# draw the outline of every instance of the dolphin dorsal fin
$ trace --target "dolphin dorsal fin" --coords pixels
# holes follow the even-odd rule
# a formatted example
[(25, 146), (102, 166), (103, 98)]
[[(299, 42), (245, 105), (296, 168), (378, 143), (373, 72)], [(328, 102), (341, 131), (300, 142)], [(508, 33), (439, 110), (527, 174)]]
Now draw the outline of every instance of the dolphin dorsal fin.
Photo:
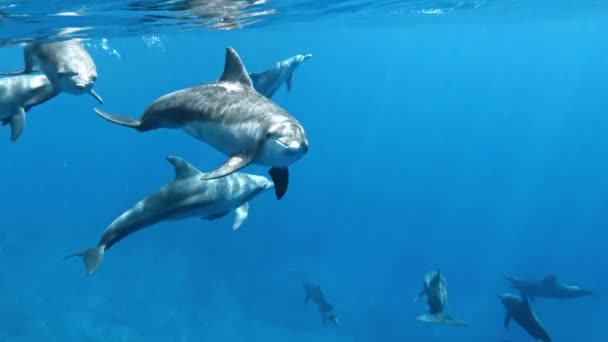
[(231, 47), (226, 48), (225, 64), (223, 73), (221, 77), (220, 76), (220, 81), (227, 82), (235, 82), (248, 87), (253, 87), (251, 79), (237, 52)]
[(175, 168), (175, 179), (181, 179), (190, 177), (202, 174), (202, 172), (197, 169), (189, 163), (183, 159), (179, 157), (175, 156), (167, 156), (166, 158)]

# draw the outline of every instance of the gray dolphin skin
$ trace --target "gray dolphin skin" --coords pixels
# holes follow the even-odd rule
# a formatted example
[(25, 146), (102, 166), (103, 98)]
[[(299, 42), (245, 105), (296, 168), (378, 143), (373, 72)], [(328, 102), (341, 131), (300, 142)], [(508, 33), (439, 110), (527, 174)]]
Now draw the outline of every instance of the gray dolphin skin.
[(340, 323), (338, 318), (334, 311), (333, 306), (328, 302), (323, 294), (319, 285), (306, 284), (304, 285), (305, 295), (305, 303), (311, 301), (316, 304), (317, 304), (319, 312), (321, 316), (323, 326), (328, 322), (332, 322), (334, 325), (339, 325)]
[(511, 285), (515, 289), (519, 291), (521, 295), (526, 297), (532, 300), (536, 297), (555, 299), (570, 299), (591, 296), (595, 296), (594, 292), (589, 290), (559, 282), (558, 278), (554, 275), (550, 275), (541, 280), (525, 280), (512, 277), (504, 277)]
[(307, 54), (305, 55), (299, 54), (278, 62), (272, 67), (264, 72), (256, 73), (250, 73), (249, 75), (256, 90), (268, 98), (272, 98), (275, 92), (280, 88), (283, 83), (285, 83), (288, 91), (291, 91), (292, 85), (293, 73), (300, 64), (312, 57), (312, 54)]
[(416, 318), (420, 321), (430, 323), (436, 323), (454, 326), (467, 326), (466, 322), (452, 318), (444, 313), (447, 306), (448, 299), (447, 284), (445, 277), (438, 271), (433, 271), (427, 272), (425, 276), (422, 290), (414, 300), (417, 301), (426, 294), (427, 298), (428, 314), (421, 315)]
[(224, 71), (219, 80), (208, 84), (182, 89), (162, 96), (151, 103), (145, 110), (140, 120), (108, 113), (96, 108), (96, 113), (106, 120), (119, 125), (130, 127), (142, 132), (163, 128), (179, 128), (230, 157), (223, 165), (207, 174), (201, 179), (211, 179), (226, 176), (252, 163), (272, 167), (269, 171), (275, 185), (276, 198), (281, 199), (287, 190), (289, 178), (288, 166), (300, 159), (308, 150), (308, 143), (304, 127), (283, 109), (256, 91), (240, 58), (234, 49), (227, 46)]
[(500, 300), (501, 300), (506, 311), (504, 322), (505, 329), (508, 329), (511, 320), (513, 320), (527, 332), (531, 337), (544, 342), (548, 342), (552, 341), (550, 337), (536, 315), (531, 308), (528, 299), (524, 297), (524, 298), (511, 294), (506, 293), (499, 296)]
[(165, 158), (175, 167), (175, 179), (156, 192), (148, 196), (140, 201), (113, 221), (104, 232), (96, 247), (66, 256), (66, 258), (77, 256), (82, 257), (86, 268), (89, 275), (96, 271), (102, 260), (106, 251), (122, 239), (140, 230), (165, 220), (177, 221), (193, 217), (201, 217), (208, 220), (214, 220), (225, 216), (231, 211), (235, 210), (235, 220), (232, 226), (234, 230), (238, 229), (247, 218), (249, 209), (248, 202), (265, 190), (273, 188), (273, 184), (267, 177), (241, 173), (234, 173), (224, 177), (205, 181), (200, 179), (204, 174), (186, 161), (176, 156), (169, 156)]
[[(98, 102), (103, 104), (102, 98), (93, 90), (97, 77), (95, 62), (79, 40), (73, 39), (71, 40), (29, 44), (24, 49), (24, 69), (18, 71), (8, 72), (0, 72), (0, 75), (9, 75), (30, 74), (39, 70), (43, 72), (53, 84), (63, 92), (78, 95), (87, 93), (94, 97)], [(39, 65), (39, 69), (35, 67)]]
[(53, 86), (45, 75), (23, 75), (0, 78), (0, 122), (4, 125), (11, 125), (11, 131), (10, 139), (13, 143), (20, 137), (23, 131), (25, 123), (25, 115), (32, 107), (43, 103), (57, 95), (59, 92), (57, 88)]

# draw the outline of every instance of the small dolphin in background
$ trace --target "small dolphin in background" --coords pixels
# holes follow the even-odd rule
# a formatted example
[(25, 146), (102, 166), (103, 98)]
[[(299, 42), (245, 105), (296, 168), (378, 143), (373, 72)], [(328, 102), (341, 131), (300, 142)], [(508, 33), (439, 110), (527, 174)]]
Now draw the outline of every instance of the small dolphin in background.
[(272, 67), (264, 72), (256, 73), (250, 73), (249, 75), (252, 80), (255, 89), (268, 98), (271, 98), (284, 82), (285, 83), (288, 91), (291, 91), (293, 74), (297, 67), (302, 63), (312, 57), (312, 54), (307, 54), (305, 55), (299, 54), (278, 62)]
[(334, 312), (333, 307), (325, 298), (321, 290), (320, 285), (316, 285), (304, 284), (305, 296), (305, 303), (308, 303), (310, 301), (318, 305), (319, 312), (321, 315), (322, 320), (322, 324), (325, 325), (329, 321), (335, 325), (339, 325), (339, 320)]
[[(103, 104), (102, 98), (97, 94), (93, 88), (97, 78), (97, 73), (95, 64), (91, 56), (80, 42), (76, 39), (62, 41), (28, 44), (24, 49), (24, 69), (12, 72), (0, 72), (0, 75), (11, 75), (30, 74), (37, 71), (42, 71), (54, 86), (64, 92), (77, 95), (88, 93), (95, 98), (98, 102)], [(40, 68), (35, 68), (37, 64)]]
[(32, 107), (47, 101), (55, 96), (60, 92), (57, 88), (53, 86), (45, 75), (22, 75), (12, 77), (0, 78), (0, 122), (4, 125), (10, 124), (11, 128), (10, 140), (14, 142), (20, 137), (23, 131), (25, 123), (25, 115)]
[(304, 156), (308, 150), (308, 142), (304, 128), (297, 120), (279, 106), (259, 93), (254, 89), (249, 76), (238, 54), (234, 49), (226, 47), (224, 70), (219, 80), (206, 84), (178, 90), (162, 96), (153, 101), (145, 110), (140, 120), (108, 113), (95, 107), (96, 113), (104, 119), (115, 124), (136, 129), (139, 133), (162, 128), (180, 129), (228, 156), (224, 164), (204, 175), (202, 179), (206, 180), (226, 176), (243, 168), (252, 163), (271, 167), (269, 172), (275, 185), (275, 195), (279, 200), (286, 194), (289, 181), (289, 166)]
[(444, 313), (447, 306), (448, 299), (447, 288), (447, 283), (443, 275), (438, 271), (431, 271), (426, 273), (423, 285), (423, 288), (414, 301), (416, 301), (425, 294), (427, 297), (428, 313), (417, 317), (419, 321), (430, 323), (437, 323), (456, 326), (467, 326), (466, 322), (452, 318)]
[(505, 277), (507, 281), (511, 283), (511, 286), (519, 291), (521, 295), (526, 297), (532, 300), (537, 297), (556, 299), (569, 299), (596, 295), (592, 291), (575, 286), (562, 283), (559, 282), (557, 277), (553, 275), (546, 277), (540, 281), (536, 280), (524, 280), (511, 277)]
[(531, 308), (527, 298), (521, 298), (512, 294), (505, 293), (499, 296), (505, 308), (506, 312), (504, 322), (505, 329), (508, 329), (510, 321), (513, 320), (525, 330), (531, 337), (544, 342), (549, 342), (552, 340)]
[(200, 179), (204, 174), (186, 161), (176, 156), (168, 156), (167, 160), (175, 167), (175, 179), (156, 192), (143, 199), (113, 221), (103, 234), (96, 247), (66, 256), (66, 258), (77, 256), (82, 257), (89, 275), (96, 271), (101, 262), (106, 251), (122, 239), (135, 232), (165, 220), (175, 221), (195, 217), (201, 217), (208, 220), (214, 220), (223, 217), (234, 209), (236, 217), (233, 226), (234, 230), (238, 229), (248, 216), (249, 207), (248, 202), (265, 190), (273, 188), (273, 183), (265, 177), (241, 173), (233, 173), (225, 177), (204, 181)]

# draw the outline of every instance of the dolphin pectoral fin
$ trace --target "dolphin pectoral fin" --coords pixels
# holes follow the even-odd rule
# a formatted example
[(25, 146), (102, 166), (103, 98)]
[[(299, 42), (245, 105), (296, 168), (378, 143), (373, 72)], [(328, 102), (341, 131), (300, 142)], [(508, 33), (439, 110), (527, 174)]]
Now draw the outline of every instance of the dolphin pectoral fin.
[(235, 220), (232, 226), (233, 230), (237, 230), (242, 224), (246, 219), (248, 216), (249, 209), (249, 205), (247, 201), (245, 203), (235, 209)]
[(0, 72), (0, 75), (3, 76), (13, 76), (27, 74), (26, 70), (25, 69), (21, 69), (19, 70), (7, 72)]
[(104, 102), (102, 98), (94, 89), (90, 89), (89, 92), (89, 94), (93, 97), (101, 104), (105, 103)]
[(250, 164), (253, 160), (253, 155), (242, 154), (244, 155), (234, 155), (229, 158), (225, 163), (215, 170), (211, 172), (204, 174), (201, 178), (201, 180), (208, 180), (223, 177), (237, 171)]
[(82, 257), (88, 274), (89, 275), (93, 274), (99, 266), (103, 259), (105, 250), (105, 246), (97, 246), (97, 247), (89, 249), (69, 255), (63, 258), (65, 259), (73, 257), (78, 256)]
[(426, 290), (424, 287), (414, 299), (414, 302), (417, 302), (420, 298), (426, 294)]
[(426, 314), (417, 317), (417, 320), (427, 323), (442, 324), (454, 326), (465, 326), (469, 325), (466, 322), (454, 319), (449, 316), (440, 314), (435, 315), (431, 314)]
[(141, 124), (141, 120), (117, 115), (109, 113), (95, 107), (94, 110), (99, 116), (108, 121), (119, 125), (138, 129)]
[(23, 131), (25, 123), (25, 111), (23, 107), (22, 107), (20, 108), (19, 108), (18, 112), (14, 114), (10, 117), (11, 133), (10, 139), (13, 143), (14, 142), (20, 137)]
[(225, 211), (227, 212), (224, 212), (213, 214), (206, 216), (203, 217), (203, 219), (210, 220), (216, 220), (221, 218), (225, 216), (229, 213), (229, 211)]
[(507, 312), (505, 315), (504, 322), (504, 326), (506, 331), (509, 327), (510, 322), (512, 318), (511, 314)]
[(453, 318), (450, 316), (446, 315), (442, 315), (440, 318), (440, 323), (447, 325), (456, 326), (461, 326), (465, 327), (468, 326), (468, 323), (464, 321)]
[(292, 81), (293, 73), (289, 75), (286, 80), (287, 91), (290, 92), (292, 85)]
[(416, 319), (422, 322), (429, 323), (440, 323), (440, 317), (436, 315), (430, 314), (425, 314), (417, 317)]
[(268, 172), (272, 179), (275, 186), (274, 186), (276, 198), (279, 200), (284, 196), (288, 188), (289, 179), (289, 175), (288, 168), (283, 168), (273, 167)]

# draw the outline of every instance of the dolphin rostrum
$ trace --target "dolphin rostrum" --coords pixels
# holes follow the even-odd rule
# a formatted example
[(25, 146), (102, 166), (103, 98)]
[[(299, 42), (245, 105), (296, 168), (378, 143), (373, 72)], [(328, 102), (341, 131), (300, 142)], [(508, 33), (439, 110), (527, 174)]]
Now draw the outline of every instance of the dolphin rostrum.
[(161, 96), (147, 107), (139, 120), (108, 113), (96, 108), (97, 115), (115, 124), (130, 127), (142, 132), (163, 128), (178, 128), (229, 156), (223, 165), (205, 175), (202, 179), (212, 179), (230, 174), (252, 163), (272, 167), (269, 171), (275, 185), (275, 193), (278, 199), (282, 198), (287, 190), (289, 174), (288, 166), (300, 159), (308, 150), (308, 143), (304, 127), (283, 109), (256, 91), (253, 87), (249, 76), (236, 51), (228, 46), (226, 52), (224, 72), (218, 80), (211, 83), (183, 89)]
[(67, 257), (79, 256), (83, 258), (88, 274), (92, 274), (99, 266), (106, 251), (122, 239), (135, 232), (165, 220), (175, 221), (193, 217), (201, 217), (208, 220), (214, 220), (225, 216), (231, 211), (235, 210), (235, 220), (232, 226), (234, 230), (238, 229), (248, 216), (249, 207), (248, 202), (262, 192), (273, 187), (273, 183), (265, 177), (237, 172), (223, 177), (204, 181), (200, 179), (204, 174), (186, 161), (176, 156), (168, 156), (167, 160), (175, 167), (175, 179), (156, 192), (141, 200), (113, 221), (104, 232), (96, 247), (66, 256)]

